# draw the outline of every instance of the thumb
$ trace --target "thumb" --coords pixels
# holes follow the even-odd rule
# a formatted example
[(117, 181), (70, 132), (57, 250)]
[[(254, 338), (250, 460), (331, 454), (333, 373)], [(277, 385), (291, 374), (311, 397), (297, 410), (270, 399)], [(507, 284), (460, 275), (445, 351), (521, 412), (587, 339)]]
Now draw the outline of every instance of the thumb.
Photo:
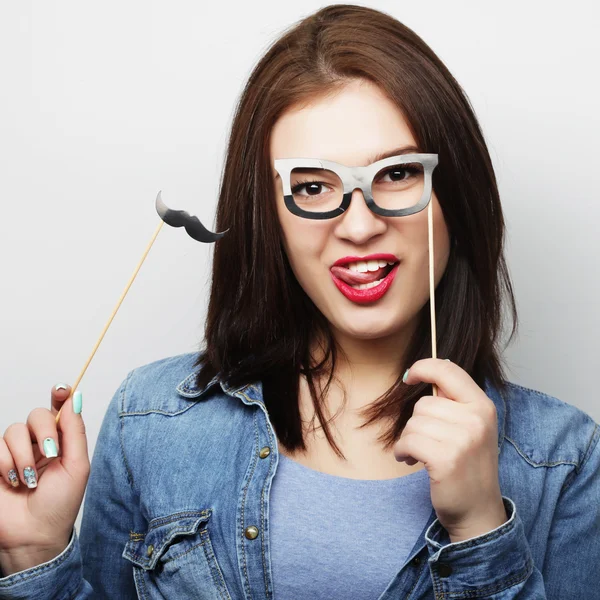
[(61, 444), (62, 450), (62, 463), (68, 471), (73, 472), (89, 465), (88, 449), (85, 424), (81, 413), (82, 401), (82, 391), (76, 390), (63, 404), (58, 426), (62, 434)]

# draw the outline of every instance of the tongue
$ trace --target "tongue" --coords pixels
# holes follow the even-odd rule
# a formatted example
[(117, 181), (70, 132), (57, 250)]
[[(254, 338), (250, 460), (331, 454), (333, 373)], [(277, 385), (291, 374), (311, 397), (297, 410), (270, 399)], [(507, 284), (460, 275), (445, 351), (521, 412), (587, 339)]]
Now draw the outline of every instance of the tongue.
[(387, 267), (381, 268), (376, 271), (361, 272), (353, 271), (345, 267), (339, 266), (335, 266), (331, 267), (331, 272), (337, 277), (346, 283), (352, 285), (368, 283), (379, 280), (384, 277), (389, 265)]

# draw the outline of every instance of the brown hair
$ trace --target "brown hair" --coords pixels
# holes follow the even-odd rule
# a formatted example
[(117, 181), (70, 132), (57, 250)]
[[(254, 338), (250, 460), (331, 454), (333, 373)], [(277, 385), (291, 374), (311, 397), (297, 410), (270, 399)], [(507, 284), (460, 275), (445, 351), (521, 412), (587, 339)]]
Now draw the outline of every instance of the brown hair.
[[(291, 269), (282, 244), (282, 234), (277, 215), (269, 151), (271, 127), (287, 109), (334, 92), (354, 78), (367, 79), (381, 88), (404, 114), (420, 152), (438, 153), (439, 163), (433, 174), (433, 185), (453, 242), (448, 264), (435, 293), (438, 336), (438, 357), (447, 357), (467, 371), (481, 388), (486, 378), (499, 389), (506, 383), (497, 342), (502, 331), (502, 294), (505, 290), (514, 321), (508, 344), (518, 328), (517, 310), (503, 250), (505, 225), (494, 171), (479, 123), (464, 91), (433, 51), (408, 27), (384, 12), (356, 5), (338, 4), (326, 6), (295, 24), (273, 43), (254, 68), (238, 102), (232, 124), (221, 183), (216, 221), (217, 231), (231, 230), (215, 244), (212, 283), (205, 329), (205, 347), (194, 364), (203, 366), (196, 381), (203, 386), (216, 374), (233, 385), (262, 380), (265, 404), (279, 440), (290, 451), (305, 449), (298, 400), (300, 373), (306, 375), (316, 414), (328, 440), (338, 455), (344, 456), (330, 434), (321, 405), (333, 378), (337, 351), (328, 322), (299, 285)], [(400, 375), (393, 387), (364, 410), (365, 426), (384, 418), (394, 424), (379, 437), (388, 450), (399, 436), (420, 396), (433, 394), (431, 384), (404, 385)], [(418, 328), (407, 350), (407, 365), (431, 356), (430, 301), (420, 311)], [(327, 342), (327, 355), (318, 365), (310, 355), (311, 339), (319, 331)], [(329, 377), (321, 395), (316, 392), (315, 380), (323, 374)]]

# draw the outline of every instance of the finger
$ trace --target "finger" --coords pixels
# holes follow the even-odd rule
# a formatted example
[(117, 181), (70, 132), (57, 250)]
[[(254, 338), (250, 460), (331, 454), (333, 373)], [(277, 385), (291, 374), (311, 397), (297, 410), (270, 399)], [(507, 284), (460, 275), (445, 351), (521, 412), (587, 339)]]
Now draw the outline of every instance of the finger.
[(51, 391), (51, 411), (53, 415), (57, 414), (71, 393), (71, 388), (68, 384), (61, 383), (54, 385)]
[(469, 413), (468, 407), (453, 400), (440, 396), (422, 396), (414, 405), (411, 419), (416, 415), (427, 416), (437, 418), (448, 423), (462, 424)]
[(434, 417), (418, 415), (410, 418), (406, 425), (403, 433), (400, 438), (401, 439), (410, 433), (415, 433), (420, 435), (425, 438), (434, 440), (448, 445), (458, 443), (464, 436), (464, 429), (458, 425), (446, 422)]
[(65, 402), (58, 425), (59, 429), (62, 434), (62, 463), (69, 472), (79, 474), (81, 468), (87, 469), (89, 465), (88, 449), (85, 425), (81, 413), (75, 413), (73, 407), (74, 397), (82, 393), (77, 389), (73, 395)]
[(40, 407), (31, 411), (27, 420), (27, 424), (33, 437), (37, 442), (41, 454), (47, 458), (52, 458), (58, 456), (60, 450), (59, 445), (59, 438), (54, 416), (50, 410)]
[(427, 468), (439, 462), (439, 458), (448, 452), (445, 451), (446, 445), (432, 439), (426, 439), (418, 433), (407, 433), (396, 443), (393, 450), (396, 460), (401, 461), (411, 458), (418, 462), (422, 462)]
[(4, 435), (4, 439), (15, 463), (20, 480), (29, 488), (33, 488), (37, 487), (37, 472), (35, 467), (35, 463), (30, 431), (26, 424), (22, 423), (14, 423), (7, 428)]
[(0, 473), (9, 486), (14, 487), (19, 487), (19, 479), (18, 477), (15, 463), (7, 445), (3, 438), (0, 438)]
[(457, 402), (468, 403), (480, 401), (483, 393), (481, 389), (466, 371), (449, 360), (429, 358), (417, 361), (410, 368), (404, 382), (409, 385), (413, 385), (419, 382), (435, 383), (438, 387), (441, 394), (446, 397)]

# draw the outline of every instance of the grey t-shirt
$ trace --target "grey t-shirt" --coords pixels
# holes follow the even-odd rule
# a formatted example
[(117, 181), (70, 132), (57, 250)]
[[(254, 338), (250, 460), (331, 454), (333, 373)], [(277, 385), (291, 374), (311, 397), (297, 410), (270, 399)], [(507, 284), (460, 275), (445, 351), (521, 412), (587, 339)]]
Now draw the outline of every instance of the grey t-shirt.
[(432, 510), (428, 472), (424, 469), (399, 478), (383, 480), (359, 480), (326, 474), (307, 467), (279, 453), (278, 467), (272, 485), (270, 500), (270, 539), (274, 600), (376, 600), (387, 587), (405, 561)]

